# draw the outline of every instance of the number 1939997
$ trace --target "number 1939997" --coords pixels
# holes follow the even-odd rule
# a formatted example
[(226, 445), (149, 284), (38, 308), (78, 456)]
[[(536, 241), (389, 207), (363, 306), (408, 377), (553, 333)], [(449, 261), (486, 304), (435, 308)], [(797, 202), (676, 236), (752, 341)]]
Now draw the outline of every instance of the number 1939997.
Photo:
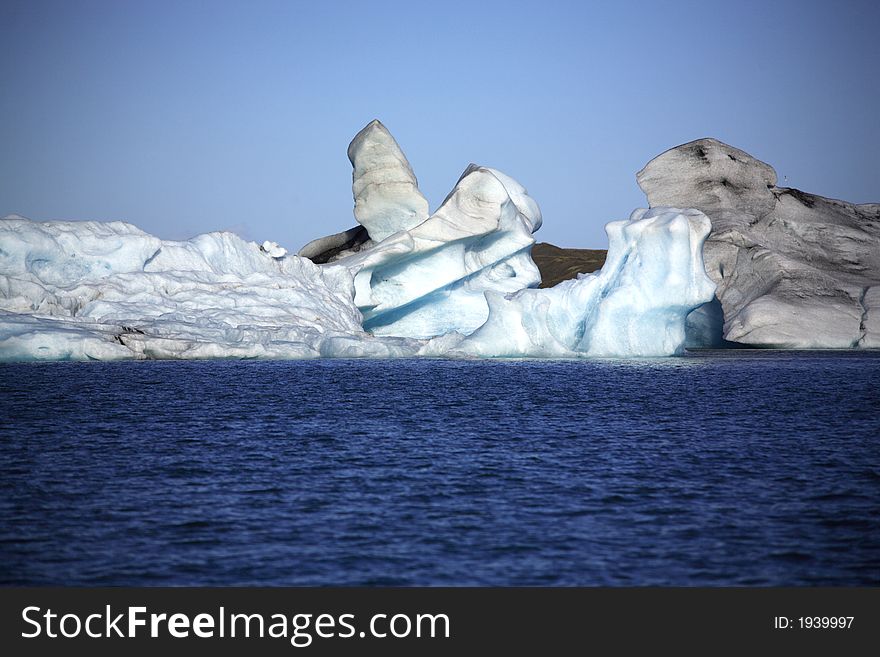
[(790, 618), (782, 616), (778, 616), (774, 618), (774, 629), (851, 629), (855, 616), (803, 616), (796, 618)]

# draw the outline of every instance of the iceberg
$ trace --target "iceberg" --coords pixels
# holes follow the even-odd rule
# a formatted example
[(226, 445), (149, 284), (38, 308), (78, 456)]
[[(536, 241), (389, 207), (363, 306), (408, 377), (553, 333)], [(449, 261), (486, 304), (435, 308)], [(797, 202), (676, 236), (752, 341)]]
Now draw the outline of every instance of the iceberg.
[(522, 185), (498, 170), (470, 164), (437, 211), (428, 217), (428, 203), (418, 190), (415, 175), (398, 144), (382, 124), (374, 120), (358, 133), (347, 150), (353, 167), (354, 214), (361, 226), (311, 242), (298, 252), (302, 256), (348, 268), (355, 281), (355, 303), (364, 315), (364, 328), (374, 335), (428, 339), (454, 331), (468, 335), (485, 322), (490, 312), (485, 291), (508, 293), (539, 285), (541, 276), (530, 256), (534, 233), (542, 224), (541, 210)]
[(362, 331), (360, 313), (353, 303), (353, 282), (346, 268), (321, 268), (304, 258), (282, 256), (277, 247), (263, 248), (226, 231), (201, 235), (187, 241), (163, 241), (124, 222), (35, 222), (13, 216), (0, 220), (0, 360), (108, 360), (134, 358), (305, 358), (340, 355), (385, 357), (413, 354), (421, 345), (407, 340), (374, 338)]
[(699, 210), (670, 208), (635, 210), (629, 220), (607, 223), (609, 246), (606, 262), (599, 272), (564, 281), (551, 288), (523, 290), (514, 294), (486, 293), (490, 309), (488, 320), (453, 349), (453, 353), (498, 357), (511, 356), (562, 357), (666, 356), (684, 351), (686, 319), (690, 312), (713, 298), (716, 286), (707, 276), (702, 264), (702, 246), (711, 229), (710, 220)]
[(772, 167), (741, 150), (714, 139), (705, 138), (675, 147), (655, 157), (636, 176), (651, 206), (675, 205), (701, 209), (714, 225), (705, 247), (704, 260), (707, 273), (717, 285), (717, 300), (695, 312), (688, 322), (693, 326), (692, 344), (717, 347), (723, 340), (748, 346), (809, 349), (820, 348), (880, 348), (880, 204), (857, 204), (826, 198), (793, 188), (777, 186), (777, 173)]
[[(362, 328), (368, 323), (355, 303), (355, 282), (347, 265), (316, 265), (301, 256), (272, 256), (266, 249), (230, 233), (210, 233), (185, 241), (163, 241), (123, 222), (34, 222), (15, 216), (0, 221), (0, 360), (109, 360), (139, 358), (272, 358), (357, 357), (524, 357), (667, 356), (683, 351), (687, 313), (712, 298), (715, 288), (702, 267), (701, 247), (709, 230), (709, 221), (700, 211), (659, 208), (636, 211), (629, 220), (608, 223), (609, 247), (607, 264), (598, 272), (545, 289), (525, 289), (505, 294), (503, 284), (480, 293), (488, 318), (469, 335), (452, 330), (431, 339), (372, 335)], [(466, 296), (463, 291), (438, 303), (440, 322), (454, 322), (455, 300)], [(431, 303), (420, 306), (424, 318), (432, 313)]]
[(609, 251), (601, 271), (539, 290), (540, 275), (531, 257), (532, 235), (542, 224), (541, 210), (522, 185), (496, 169), (470, 164), (439, 208), (431, 215), (404, 154), (387, 129), (375, 120), (361, 131), (350, 146), (357, 227), (307, 244), (296, 256), (269, 239), (258, 245), (228, 232), (207, 233), (184, 241), (162, 240), (124, 222), (35, 222), (13, 215), (0, 220), (0, 360), (101, 360), (158, 358), (475, 357), (637, 357), (674, 355), (684, 350), (687, 315), (714, 297), (715, 287), (703, 267), (702, 249), (711, 224), (700, 210), (664, 207), (636, 210), (628, 220), (608, 223)]
[(540, 275), (528, 252), (534, 241), (530, 234), (540, 225), (540, 212), (519, 184), (499, 171), (471, 165), (462, 175), (456, 186), (435, 214), (414, 229), (399, 232), (368, 249), (335, 261), (335, 265), (347, 267), (355, 281), (355, 303), (364, 315), (364, 328), (376, 335), (391, 335), (426, 339), (454, 331), (468, 334), (485, 322), (489, 312), (485, 292), (514, 292), (540, 283)]

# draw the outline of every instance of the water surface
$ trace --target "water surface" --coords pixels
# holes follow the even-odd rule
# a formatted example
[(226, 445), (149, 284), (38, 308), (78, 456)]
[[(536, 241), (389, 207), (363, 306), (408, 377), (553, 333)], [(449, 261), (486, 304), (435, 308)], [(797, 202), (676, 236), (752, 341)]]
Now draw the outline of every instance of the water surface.
[(880, 577), (880, 353), (736, 351), (649, 361), (575, 361), (326, 360), (286, 362), (238, 361), (0, 364), (0, 582), (5, 584), (144, 585), (878, 585)]

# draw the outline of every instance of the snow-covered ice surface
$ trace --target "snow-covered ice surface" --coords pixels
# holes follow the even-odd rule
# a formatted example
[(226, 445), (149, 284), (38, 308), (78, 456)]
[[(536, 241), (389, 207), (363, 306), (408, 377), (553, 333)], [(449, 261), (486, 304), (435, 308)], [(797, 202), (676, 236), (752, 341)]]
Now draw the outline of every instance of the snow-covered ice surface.
[(163, 241), (123, 222), (33, 222), (16, 216), (0, 220), (0, 358), (7, 360), (38, 359), (213, 358), (220, 357), (305, 358), (323, 356), (393, 356), (413, 354), (421, 345), (409, 340), (374, 338), (362, 331), (360, 313), (352, 302), (352, 280), (346, 268), (320, 268), (302, 257), (272, 257), (271, 253), (228, 232), (203, 234), (185, 242)]

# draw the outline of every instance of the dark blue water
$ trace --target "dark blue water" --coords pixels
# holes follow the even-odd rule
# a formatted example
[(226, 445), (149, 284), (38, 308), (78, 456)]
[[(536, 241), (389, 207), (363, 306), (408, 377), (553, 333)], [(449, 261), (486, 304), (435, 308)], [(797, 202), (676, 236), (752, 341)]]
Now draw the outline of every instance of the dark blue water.
[(384, 361), (60, 363), (0, 365), (0, 582), (5, 584), (168, 585), (880, 585), (880, 353), (802, 353), (729, 351), (654, 361)]

